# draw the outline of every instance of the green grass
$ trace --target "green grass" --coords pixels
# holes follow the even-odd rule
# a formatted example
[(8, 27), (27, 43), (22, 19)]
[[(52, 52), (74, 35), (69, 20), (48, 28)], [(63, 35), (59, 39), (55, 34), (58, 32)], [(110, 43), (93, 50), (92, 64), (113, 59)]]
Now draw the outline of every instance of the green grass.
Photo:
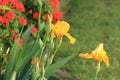
[[(120, 74), (120, 31), (120, 0), (71, 0), (67, 6), (69, 6), (69, 8), (68, 13), (64, 16), (65, 20), (69, 22), (71, 24), (71, 28), (70, 32), (77, 40), (76, 44), (74, 45), (69, 44), (69, 40), (65, 38), (63, 44), (59, 50), (56, 59), (55, 58), (56, 61), (69, 55), (75, 54), (79, 55), (80, 52), (84, 53), (86, 52), (90, 52), (95, 49), (98, 44), (102, 42), (104, 43), (104, 47), (107, 52), (108, 55), (110, 60), (110, 67), (107, 68), (102, 62), (100, 73), (98, 75), (98, 80), (120, 80), (119, 74)], [(60, 80), (93, 80), (93, 79), (95, 75), (95, 65), (93, 60), (87, 59), (82, 59), (77, 56), (73, 59), (62, 68), (62, 72), (63, 71), (59, 76), (63, 79)], [(64, 1), (68, 1), (70, 0), (66, 0)]]

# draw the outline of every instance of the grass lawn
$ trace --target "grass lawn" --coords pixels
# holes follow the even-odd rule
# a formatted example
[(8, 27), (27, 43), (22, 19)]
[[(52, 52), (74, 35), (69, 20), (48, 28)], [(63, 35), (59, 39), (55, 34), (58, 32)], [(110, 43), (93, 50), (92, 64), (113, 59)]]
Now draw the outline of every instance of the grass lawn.
[[(120, 0), (63, 0), (66, 1), (70, 1), (68, 5), (66, 6), (65, 10), (66, 14), (64, 18), (67, 21), (71, 24), (71, 28), (70, 32), (77, 40), (76, 44), (74, 45), (69, 44), (69, 40), (65, 38), (63, 44), (59, 50), (56, 56), (56, 61), (60, 59), (73, 54), (77, 54), (77, 55), (81, 52), (83, 53), (90, 52), (95, 49), (98, 44), (102, 42), (104, 43), (104, 47), (107, 52), (108, 55), (110, 60), (110, 67), (107, 68), (102, 62), (100, 73), (98, 75), (98, 80), (120, 80), (120, 37)], [(95, 73), (95, 64), (93, 60), (87, 59), (82, 59), (77, 56), (73, 59), (62, 68), (62, 72), (59, 76), (63, 79), (60, 80), (93, 80)]]

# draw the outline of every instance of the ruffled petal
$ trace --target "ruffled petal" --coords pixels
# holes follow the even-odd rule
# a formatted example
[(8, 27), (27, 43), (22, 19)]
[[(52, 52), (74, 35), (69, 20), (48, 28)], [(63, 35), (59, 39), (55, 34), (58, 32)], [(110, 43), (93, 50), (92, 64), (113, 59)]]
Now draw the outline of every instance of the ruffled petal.
[(76, 39), (72, 37), (69, 33), (65, 34), (65, 36), (69, 39), (71, 44), (74, 44), (76, 41)]
[(80, 52), (79, 57), (86, 58), (92, 58), (91, 54), (87, 54), (89, 53), (83, 54), (81, 53)]
[(103, 59), (103, 62), (107, 65), (105, 66), (109, 67), (109, 59), (107, 55), (105, 55)]

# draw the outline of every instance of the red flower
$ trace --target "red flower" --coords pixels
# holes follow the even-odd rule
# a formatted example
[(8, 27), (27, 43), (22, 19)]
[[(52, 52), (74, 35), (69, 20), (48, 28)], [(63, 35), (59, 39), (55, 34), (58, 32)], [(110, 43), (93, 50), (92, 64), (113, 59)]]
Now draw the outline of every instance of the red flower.
[(24, 12), (25, 11), (25, 7), (24, 6), (21, 2), (15, 1), (14, 0), (12, 7), (15, 9), (21, 11), (19, 12)]
[(62, 14), (59, 10), (58, 7), (60, 3), (60, 1), (58, 0), (47, 0), (51, 5), (53, 9), (54, 13), (53, 14), (53, 19), (54, 23), (55, 23), (62, 18)]
[(9, 22), (7, 18), (3, 16), (0, 16), (0, 23), (7, 25), (9, 25)]
[(33, 14), (33, 18), (36, 19), (39, 17), (39, 13), (38, 12), (34, 12)]
[(57, 8), (59, 6), (60, 2), (59, 0), (47, 0), (52, 6), (53, 8)]
[[(10, 4), (12, 2), (17, 0), (0, 0), (0, 6), (6, 6)], [(5, 12), (5, 10), (4, 9), (0, 9), (0, 12)]]
[(4, 20), (3, 22), (3, 16), (0, 16), (0, 24), (3, 24)]
[(27, 24), (27, 22), (25, 18), (19, 18), (19, 22), (20, 22), (22, 26), (26, 26)]
[(6, 17), (13, 20), (15, 19), (15, 15), (12, 11), (8, 11), (6, 14)]
[(0, 5), (5, 6), (9, 3), (9, 0), (0, 0)]
[(31, 31), (32, 34), (36, 33), (38, 30), (36, 27), (33, 27)]
[(21, 45), (22, 47), (23, 43), (22, 39), (21, 38), (19, 41), (19, 45)]
[[(19, 38), (18, 37), (16, 34), (13, 38), (14, 42), (15, 41)], [(22, 45), (23, 43), (22, 39), (19, 40), (19, 45)]]
[(18, 37), (16, 34), (13, 38), (14, 42), (15, 41), (19, 38)]
[(0, 12), (4, 13), (6, 11), (4, 9), (0, 9)]
[(55, 23), (62, 18), (62, 13), (57, 9), (55, 9), (53, 15), (53, 20)]

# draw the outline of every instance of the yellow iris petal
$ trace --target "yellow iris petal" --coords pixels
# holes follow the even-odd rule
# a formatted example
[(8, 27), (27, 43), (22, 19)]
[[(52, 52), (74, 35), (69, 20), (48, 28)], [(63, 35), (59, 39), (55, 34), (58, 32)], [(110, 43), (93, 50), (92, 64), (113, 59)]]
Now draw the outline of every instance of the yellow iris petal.
[(89, 53), (83, 54), (81, 53), (80, 52), (79, 57), (86, 58), (92, 58), (91, 54), (87, 54)]
[(107, 65), (105, 66), (109, 67), (109, 59), (107, 55), (105, 55), (103, 59), (103, 62)]
[(106, 56), (106, 52), (103, 47), (103, 43), (100, 43), (94, 51), (93, 50), (91, 54), (85, 53), (87, 54), (81, 54), (81, 52), (79, 56), (83, 58), (90, 58), (94, 59), (97, 64), (99, 64), (103, 61), (106, 65), (108, 68), (109, 64), (109, 59), (107, 55)]
[(51, 36), (54, 37), (52, 38), (57, 37), (59, 41), (63, 36), (66, 36), (69, 40), (70, 38), (70, 43), (73, 44), (76, 42), (76, 39), (71, 36), (68, 32), (70, 28), (70, 27), (69, 23), (68, 23), (64, 21), (59, 21), (54, 25), (52, 25)]
[(69, 33), (65, 34), (65, 36), (69, 39), (71, 44), (74, 44), (76, 41), (76, 39), (72, 37)]
[(64, 36), (69, 30), (70, 26), (67, 22), (63, 21), (60, 22), (59, 20), (55, 25), (52, 25), (51, 35), (52, 34), (54, 34), (58, 39)]

